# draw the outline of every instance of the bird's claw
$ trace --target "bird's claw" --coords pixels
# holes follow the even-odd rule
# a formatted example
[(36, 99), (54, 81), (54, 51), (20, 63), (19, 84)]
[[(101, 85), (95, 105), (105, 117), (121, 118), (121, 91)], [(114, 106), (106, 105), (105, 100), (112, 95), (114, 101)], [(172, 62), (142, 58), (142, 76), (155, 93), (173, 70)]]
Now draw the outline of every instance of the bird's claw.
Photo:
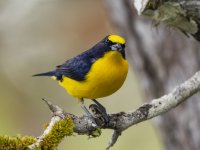
[(93, 116), (94, 114), (96, 124), (101, 127), (102, 126), (103, 126), (109, 122), (109, 116), (108, 116), (106, 111), (105, 108), (103, 110), (100, 106), (99, 108), (99, 105), (95, 104), (91, 104), (89, 107), (89, 108), (92, 112)]
[(104, 106), (99, 103), (99, 102), (94, 99), (92, 99), (95, 104), (91, 104), (89, 107), (89, 108), (92, 112), (92, 115), (90, 112), (86, 107), (84, 103), (84, 102), (83, 98), (82, 101), (80, 102), (82, 102), (81, 106), (83, 110), (87, 116), (88, 118), (91, 122), (92, 123), (98, 127), (102, 127), (103, 126), (109, 122), (109, 117)]

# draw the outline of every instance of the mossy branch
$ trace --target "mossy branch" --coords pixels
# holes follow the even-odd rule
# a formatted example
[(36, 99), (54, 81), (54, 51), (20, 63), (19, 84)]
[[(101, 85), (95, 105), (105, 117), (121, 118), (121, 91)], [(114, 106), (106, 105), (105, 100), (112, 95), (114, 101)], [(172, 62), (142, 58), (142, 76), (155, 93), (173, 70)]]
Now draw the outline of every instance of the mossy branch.
[[(79, 117), (69, 113), (67, 113), (59, 107), (55, 105), (48, 101), (44, 100), (47, 104), (53, 113), (53, 117), (52, 117), (50, 122), (45, 130), (41, 136), (37, 138), (24, 136), (19, 136), (11, 138), (12, 137), (4, 136), (0, 137), (0, 149), (18, 149), (16, 150), (27, 149), (36, 150), (43, 149), (52, 150), (56, 148), (62, 139), (66, 136), (70, 136), (74, 132), (80, 134), (84, 134), (95, 137), (100, 136), (101, 132), (100, 128), (101, 129), (113, 129), (114, 131), (112, 136), (105, 150), (109, 150), (111, 146), (113, 146), (123, 131), (136, 124), (141, 122), (152, 118), (162, 114), (176, 107), (190, 97), (199, 91), (200, 91), (200, 70), (191, 78), (175, 88), (172, 92), (157, 99), (153, 100), (149, 103), (144, 104), (140, 107), (138, 109), (127, 112), (121, 112), (113, 114), (109, 114), (110, 121), (106, 124), (101, 121), (101, 126), (97, 127), (91, 121), (87, 116), (83, 116)], [(101, 114), (94, 114), (97, 120), (101, 118)]]
[(34, 137), (30, 136), (23, 136), (19, 135), (11, 137), (6, 135), (2, 135), (4, 136), (0, 136), (0, 150), (27, 150), (29, 145), (37, 141), (38, 140)]
[(45, 130), (42, 135), (38, 138), (37, 137), (37, 141), (27, 147), (31, 150), (34, 150), (41, 147), (41, 149), (50, 150), (54, 150), (58, 145), (64, 137), (72, 135), (74, 126), (73, 123), (73, 122), (70, 117), (71, 116), (66, 115), (66, 113), (61, 109), (59, 107), (52, 104), (43, 99), (46, 102), (53, 113), (53, 117), (52, 117), (50, 122)]
[[(95, 126), (87, 116), (83, 116), (79, 117), (72, 114), (67, 113), (57, 106), (48, 101), (44, 100), (47, 104), (52, 112), (53, 112), (53, 116), (50, 122), (41, 136), (37, 138), (33, 137), (23, 136), (10, 137), (6, 136), (0, 136), (0, 149), (15, 149), (19, 150), (23, 149), (24, 150), (28, 149), (33, 150), (46, 149), (51, 150), (55, 149), (64, 137), (72, 135), (73, 131), (79, 134), (84, 134), (95, 137), (101, 134), (101, 129), (105, 129), (105, 128), (114, 130), (112, 137), (107, 146), (106, 150), (109, 150), (111, 146), (113, 146), (123, 131), (134, 125), (138, 123), (152, 118), (162, 114), (168, 111), (177, 106), (183, 102), (189, 97), (196, 93), (196, 92), (200, 91), (200, 70), (191, 78), (175, 88), (172, 92), (160, 98), (152, 100), (151, 102), (143, 105), (137, 109), (129, 112), (121, 112), (114, 114), (109, 114), (110, 120), (108, 124), (102, 123), (100, 127)], [(101, 118), (100, 114), (94, 114), (97, 120), (100, 115)]]
[(43, 134), (43, 135), (38, 138), (31, 136), (23, 136), (19, 135), (12, 137), (6, 135), (2, 136), (0, 136), (0, 150), (54, 150), (56, 149), (58, 145), (64, 137), (72, 135), (73, 131), (73, 123), (71, 119), (67, 116), (66, 116), (63, 118), (58, 118), (58, 116), (53, 116), (55, 117), (52, 117), (51, 121), (46, 128)]

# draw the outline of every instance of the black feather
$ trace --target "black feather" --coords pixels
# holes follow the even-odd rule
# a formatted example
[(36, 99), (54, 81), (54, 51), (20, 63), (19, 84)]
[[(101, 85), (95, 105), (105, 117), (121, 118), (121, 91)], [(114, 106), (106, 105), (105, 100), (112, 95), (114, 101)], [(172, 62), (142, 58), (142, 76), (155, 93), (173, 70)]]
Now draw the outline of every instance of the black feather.
[(94, 46), (90, 49), (71, 59), (70, 59), (63, 64), (58, 66), (57, 65), (56, 72), (62, 73), (61, 74), (70, 78), (78, 81), (82, 81), (86, 79), (85, 78), (92, 65), (97, 59), (102, 57), (104, 54), (106, 52), (110, 50), (110, 48), (108, 44), (106, 44), (104, 40), (103, 40), (98, 43), (98, 44)]
[(49, 71), (51, 72), (47, 72), (33, 75), (34, 76), (54, 76), (56, 72), (54, 71)]
[(36, 76), (55, 76), (57, 80), (61, 80), (62, 82), (62, 74), (56, 71), (50, 71), (48, 72), (42, 73), (33, 75), (33, 77)]

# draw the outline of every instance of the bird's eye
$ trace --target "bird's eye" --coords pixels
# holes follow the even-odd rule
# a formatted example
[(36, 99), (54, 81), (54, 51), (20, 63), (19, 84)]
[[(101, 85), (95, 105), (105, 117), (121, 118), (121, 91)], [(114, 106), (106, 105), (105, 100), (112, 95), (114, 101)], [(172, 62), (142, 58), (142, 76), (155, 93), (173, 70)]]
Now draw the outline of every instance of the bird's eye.
[(115, 43), (111, 41), (109, 41), (109, 45), (114, 45)]
[(107, 39), (105, 42), (110, 45), (114, 45), (115, 43)]

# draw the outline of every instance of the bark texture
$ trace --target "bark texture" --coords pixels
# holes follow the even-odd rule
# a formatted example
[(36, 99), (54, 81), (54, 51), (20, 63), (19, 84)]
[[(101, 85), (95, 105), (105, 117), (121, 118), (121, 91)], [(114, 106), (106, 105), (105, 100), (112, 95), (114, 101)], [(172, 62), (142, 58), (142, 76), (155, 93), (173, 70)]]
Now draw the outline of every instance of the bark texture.
[[(127, 39), (127, 54), (128, 60), (138, 77), (141, 87), (144, 91), (148, 100), (153, 99), (161, 96), (170, 91), (171, 89), (185, 80), (200, 69), (200, 45), (197, 41), (199, 36), (199, 29), (195, 34), (195, 39), (186, 37), (185, 35), (181, 33), (168, 28), (164, 25), (160, 24), (156, 29), (152, 25), (152, 21), (144, 17), (138, 16), (133, 6), (132, 1), (128, 0), (106, 0), (106, 4), (112, 21), (119, 33)], [(199, 150), (200, 144), (200, 107), (199, 94), (192, 97), (192, 100), (186, 102), (177, 108), (158, 118), (155, 122), (160, 128), (166, 149), (171, 150)], [(198, 17), (200, 16), (199, 7), (197, 9), (197, 1), (190, 1), (190, 5), (185, 3), (182, 1), (177, 1), (182, 3), (183, 9), (187, 9), (187, 14), (191, 14), (196, 16), (196, 21), (199, 22)]]

